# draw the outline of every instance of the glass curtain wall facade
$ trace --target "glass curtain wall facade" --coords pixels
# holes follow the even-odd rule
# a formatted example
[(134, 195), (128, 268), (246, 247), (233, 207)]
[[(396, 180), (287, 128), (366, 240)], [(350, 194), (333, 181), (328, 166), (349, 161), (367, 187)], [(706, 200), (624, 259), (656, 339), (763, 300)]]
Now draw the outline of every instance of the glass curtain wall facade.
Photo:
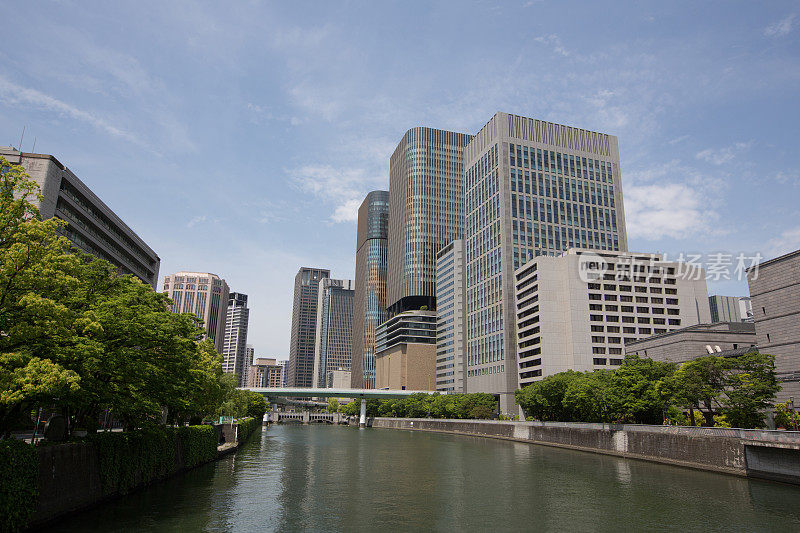
[(424, 305), (435, 310), (435, 268), (437, 252), (452, 241), (463, 237), (464, 223), (464, 193), (463, 152), (472, 135), (421, 127), (409, 129), (398, 145), (390, 160), (390, 198), (389, 215), (388, 300), (390, 316), (402, 311), (417, 309)]
[(374, 348), (375, 328), (386, 320), (387, 260), (387, 248), (389, 201), (389, 191), (372, 191), (367, 195), (358, 212), (353, 327), (353, 345), (351, 365), (351, 388), (375, 388), (375, 355)]
[(330, 277), (330, 271), (325, 269), (302, 267), (295, 277), (289, 359), (287, 365), (287, 382), (289, 387), (311, 387), (313, 380), (318, 294), (320, 279)]
[(570, 247), (627, 251), (617, 138), (613, 136), (499, 112), (494, 115), (464, 150), (467, 319), (467, 389), (471, 392), (490, 392), (500, 394), (502, 409), (507, 412), (514, 410), (513, 392), (517, 388), (516, 349), (516, 315), (514, 307), (514, 270), (532, 258), (541, 255), (554, 255)]
[(327, 384), (327, 371), (337, 370), (350, 371), (353, 342), (353, 313), (354, 281), (325, 278), (320, 281), (315, 349), (314, 373), (313, 382), (315, 387), (325, 388)]

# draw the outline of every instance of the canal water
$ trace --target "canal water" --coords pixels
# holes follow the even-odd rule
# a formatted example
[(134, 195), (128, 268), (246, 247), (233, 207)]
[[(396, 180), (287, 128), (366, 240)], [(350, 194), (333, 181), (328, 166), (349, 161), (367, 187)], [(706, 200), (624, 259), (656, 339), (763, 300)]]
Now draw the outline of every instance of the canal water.
[(800, 487), (549, 447), (484, 438), (386, 429), (365, 429), (319, 425), (277, 425), (264, 429), (234, 455), (61, 521), (52, 531), (340, 531), (571, 531), (800, 531)]

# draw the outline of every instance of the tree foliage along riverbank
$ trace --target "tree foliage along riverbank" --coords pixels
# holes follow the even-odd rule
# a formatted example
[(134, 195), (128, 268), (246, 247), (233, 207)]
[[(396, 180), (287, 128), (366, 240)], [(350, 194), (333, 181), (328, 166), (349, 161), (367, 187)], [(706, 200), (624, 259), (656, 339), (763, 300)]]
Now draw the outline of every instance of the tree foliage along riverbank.
[(614, 370), (597, 370), (589, 372), (568, 371), (555, 374), (516, 391), (516, 401), (524, 410), (527, 416), (546, 421), (607, 422), (618, 421), (648, 424), (695, 424), (695, 409), (703, 415), (703, 425), (712, 426), (720, 422), (719, 415), (724, 415), (724, 422), (734, 427), (759, 428), (764, 426), (765, 411), (772, 403), (779, 388), (775, 375), (774, 357), (767, 354), (749, 353), (738, 357), (727, 358), (715, 356), (702, 357), (680, 365), (632, 356), (626, 357), (622, 366)]
[[(482, 393), (460, 394), (430, 394), (418, 393), (399, 399), (367, 399), (367, 417), (434, 418), (471, 419), (490, 418), (496, 410), (497, 402), (493, 395)], [(358, 416), (360, 412), (360, 400), (357, 399), (341, 407), (341, 412), (348, 416)]]
[(202, 341), (201, 321), (191, 313), (172, 314), (168, 297), (130, 275), (120, 276), (113, 264), (77, 250), (61, 233), (66, 224), (58, 219), (43, 220), (33, 202), (40, 197), (37, 184), (19, 167), (0, 157), (0, 437), (8, 437), (11, 428), (30, 423), (31, 410), (41, 407), (59, 409), (69, 420), (68, 428), (83, 427), (91, 432), (97, 428), (101, 413), (109, 412), (129, 428), (221, 414), (244, 416), (251, 398), (243, 391), (236, 391), (230, 376), (222, 373), (221, 358), (210, 340)]

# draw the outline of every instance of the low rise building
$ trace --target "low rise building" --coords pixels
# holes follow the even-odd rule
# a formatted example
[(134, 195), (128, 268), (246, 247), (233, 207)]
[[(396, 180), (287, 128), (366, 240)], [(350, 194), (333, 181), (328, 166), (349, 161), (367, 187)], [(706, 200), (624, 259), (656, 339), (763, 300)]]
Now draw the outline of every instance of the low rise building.
[(436, 312), (428, 310), (400, 312), (376, 328), (375, 340), (376, 362), (376, 388), (395, 390), (434, 390), (436, 378), (435, 372), (436, 348)]
[(41, 201), (35, 202), (43, 219), (58, 218), (68, 223), (61, 231), (77, 248), (114, 264), (121, 273), (134, 275), (156, 289), (160, 264), (159, 256), (129, 227), (86, 185), (69, 169), (52, 155), (21, 152), (11, 147), (0, 147), (0, 155), (13, 164), (21, 165), (30, 176), (40, 187)]
[(516, 292), (515, 309), (517, 336), (517, 370), (519, 387), (524, 386), (549, 375), (568, 370), (586, 371), (619, 367), (622, 362), (627, 345), (642, 338), (672, 331), (691, 325), (710, 321), (705, 272), (699, 267), (664, 260), (657, 254), (571, 249), (557, 256), (538, 256), (515, 271)]
[(256, 358), (254, 362), (250, 367), (247, 376), (248, 376), (247, 387), (283, 387), (284, 365), (271, 358)]
[(754, 324), (745, 322), (718, 322), (709, 324), (699, 324), (625, 343), (625, 354), (636, 355), (660, 361), (681, 363), (707, 355), (734, 356), (757, 350), (756, 343), (756, 336)]
[(763, 353), (774, 355), (777, 376), (783, 389), (777, 394), (777, 401), (783, 402), (792, 397), (797, 401), (800, 397), (800, 250), (763, 262), (749, 269), (747, 273), (759, 350)]

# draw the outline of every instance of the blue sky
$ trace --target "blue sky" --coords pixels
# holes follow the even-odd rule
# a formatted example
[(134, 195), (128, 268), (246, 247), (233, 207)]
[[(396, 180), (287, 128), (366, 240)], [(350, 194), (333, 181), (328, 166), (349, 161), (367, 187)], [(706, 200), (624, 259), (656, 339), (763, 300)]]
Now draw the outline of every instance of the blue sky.
[[(68, 166), (161, 255), (161, 276), (182, 269), (210, 270), (226, 278), (232, 289), (251, 296), (250, 341), (260, 356), (287, 358), (293, 277), (300, 265), (331, 268), (334, 277), (353, 277), (356, 209), (366, 191), (388, 187), (388, 158), (407, 128), (420, 125), (474, 133), (498, 110), (618, 135), (630, 249), (643, 252), (756, 254), (770, 257), (800, 247), (800, 159), (797, 149), (800, 113), (800, 9), (795, 2), (689, 2), (585, 3), (534, 1), (506, 2), (138, 2), (110, 8), (106, 2), (7, 2), (0, 62), (0, 144), (18, 146), (22, 127), (27, 127), (22, 150), (52, 153)], [(746, 281), (710, 282), (709, 293), (747, 295)]]

